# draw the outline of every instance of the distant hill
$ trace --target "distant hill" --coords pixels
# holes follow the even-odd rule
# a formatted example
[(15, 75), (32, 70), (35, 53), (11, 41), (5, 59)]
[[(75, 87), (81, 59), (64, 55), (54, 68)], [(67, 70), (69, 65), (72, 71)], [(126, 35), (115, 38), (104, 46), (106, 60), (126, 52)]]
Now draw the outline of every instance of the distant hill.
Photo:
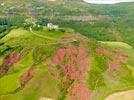
[(0, 26), (0, 31), (2, 35), (2, 32), (7, 30), (12, 26), (22, 26), (23, 23), (26, 18), (31, 17), (38, 19), (38, 23), (41, 25), (45, 25), (49, 22), (51, 22), (57, 24), (62, 27), (72, 28), (76, 30), (78, 32), (82, 34), (91, 38), (93, 38), (100, 41), (114, 41), (125, 42), (131, 45), (132, 46), (134, 46), (134, 12), (133, 14), (134, 8), (134, 3), (122, 3), (111, 5), (97, 5), (85, 3), (84, 1), (80, 0), (58, 0), (54, 1), (42, 0), (17, 0), (13, 2), (12, 0), (1, 0), (0, 3)]

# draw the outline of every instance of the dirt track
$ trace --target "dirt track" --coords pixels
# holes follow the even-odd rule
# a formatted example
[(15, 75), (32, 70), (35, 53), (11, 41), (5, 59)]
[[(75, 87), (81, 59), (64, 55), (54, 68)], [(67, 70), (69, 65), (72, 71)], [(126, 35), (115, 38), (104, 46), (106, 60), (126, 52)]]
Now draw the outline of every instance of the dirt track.
[(128, 91), (127, 91), (115, 93), (107, 97), (105, 100), (134, 100), (134, 90), (130, 90)]

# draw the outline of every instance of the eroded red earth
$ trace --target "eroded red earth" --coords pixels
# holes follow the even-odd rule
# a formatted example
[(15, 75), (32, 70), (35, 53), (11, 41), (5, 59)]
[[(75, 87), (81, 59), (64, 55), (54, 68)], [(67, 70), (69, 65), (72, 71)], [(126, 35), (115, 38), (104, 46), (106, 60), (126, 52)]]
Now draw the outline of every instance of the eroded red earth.
[(4, 75), (5, 74), (11, 70), (13, 64), (18, 62), (21, 58), (22, 57), (20, 53), (16, 52), (12, 52), (12, 53), (6, 56), (3, 62), (3, 63), (0, 67), (0, 76)]
[(128, 56), (126, 55), (125, 54), (123, 51), (124, 50), (118, 49), (114, 51), (110, 50), (106, 48), (102, 48), (100, 47), (96, 49), (96, 52), (99, 54), (105, 55), (111, 58), (110, 59), (108, 62), (108, 67), (111, 69), (115, 69), (120, 67), (124, 64), (128, 62)]
[(30, 69), (22, 75), (21, 82), (20, 80), (21, 85), (25, 85), (25, 83), (29, 81), (33, 76), (33, 71), (34, 70)]
[(73, 40), (78, 40), (85, 41), (89, 41), (89, 38), (86, 37), (82, 35), (78, 34), (77, 35), (75, 34), (71, 35), (68, 35), (63, 37), (64, 40), (70, 40), (68, 41)]
[(4, 63), (5, 64), (10, 66), (17, 62), (21, 59), (21, 54), (16, 52), (14, 52), (10, 54), (5, 58)]
[(52, 60), (53, 62), (52, 66), (50, 67), (54, 67), (58, 66), (57, 71), (54, 72), (53, 75), (58, 78), (61, 79), (62, 85), (63, 88), (66, 89), (67, 95), (69, 96), (70, 100), (89, 100), (90, 96), (90, 92), (87, 85), (86, 80), (86, 74), (89, 69), (89, 57), (88, 53), (86, 49), (83, 45), (78, 46), (80, 47), (74, 46), (69, 46), (58, 49), (55, 54)]

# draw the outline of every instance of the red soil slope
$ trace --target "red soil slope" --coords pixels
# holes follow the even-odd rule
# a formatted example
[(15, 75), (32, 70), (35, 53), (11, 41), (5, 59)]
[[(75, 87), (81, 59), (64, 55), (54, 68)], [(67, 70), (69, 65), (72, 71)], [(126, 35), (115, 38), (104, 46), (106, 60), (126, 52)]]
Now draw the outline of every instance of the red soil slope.
[(128, 56), (126, 55), (125, 54), (123, 51), (124, 50), (118, 49), (114, 51), (110, 50), (106, 48), (97, 48), (96, 51), (98, 54), (101, 54), (112, 58), (108, 61), (108, 65), (110, 69), (114, 69), (120, 67), (124, 64), (127, 63), (128, 59)]
[[(58, 49), (55, 54), (52, 61), (53, 61), (53, 67), (59, 66), (59, 67), (55, 73), (53, 73), (54, 76), (60, 79), (61, 79), (62, 85), (62, 89), (63, 87), (66, 91), (68, 96), (69, 96), (70, 100), (89, 100), (90, 96), (90, 92), (87, 86), (86, 81), (85, 75), (89, 68), (89, 56), (86, 49), (83, 45), (78, 46), (80, 47), (72, 46), (70, 46)], [(61, 75), (62, 72), (62, 77)]]
[(29, 81), (33, 76), (33, 71), (34, 70), (30, 69), (28, 71), (24, 73), (22, 77), (20, 83), (22, 84), (20, 85), (25, 85), (25, 83)]
[(1, 76), (9, 72), (12, 68), (12, 66), (13, 64), (18, 62), (21, 58), (21, 54), (16, 52), (12, 52), (12, 53), (5, 57), (5, 58), (2, 65), (0, 67), (0, 76)]
[(12, 65), (21, 59), (21, 54), (16, 52), (14, 52), (10, 54), (5, 58), (4, 63), (5, 64), (11, 66)]
[(68, 41), (73, 40), (78, 40), (85, 41), (89, 41), (89, 38), (86, 37), (82, 35), (78, 34), (77, 35), (75, 34), (71, 35), (68, 35), (63, 37), (64, 40), (70, 40)]

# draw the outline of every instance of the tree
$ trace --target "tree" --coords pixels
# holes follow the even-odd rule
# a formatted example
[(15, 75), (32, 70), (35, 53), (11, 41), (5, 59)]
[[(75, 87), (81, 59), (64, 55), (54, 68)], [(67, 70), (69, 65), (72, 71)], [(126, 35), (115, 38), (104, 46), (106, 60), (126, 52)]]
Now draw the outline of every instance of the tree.
[(37, 22), (37, 20), (31, 17), (32, 18), (27, 18), (25, 21), (24, 26), (27, 27), (35, 27)]

